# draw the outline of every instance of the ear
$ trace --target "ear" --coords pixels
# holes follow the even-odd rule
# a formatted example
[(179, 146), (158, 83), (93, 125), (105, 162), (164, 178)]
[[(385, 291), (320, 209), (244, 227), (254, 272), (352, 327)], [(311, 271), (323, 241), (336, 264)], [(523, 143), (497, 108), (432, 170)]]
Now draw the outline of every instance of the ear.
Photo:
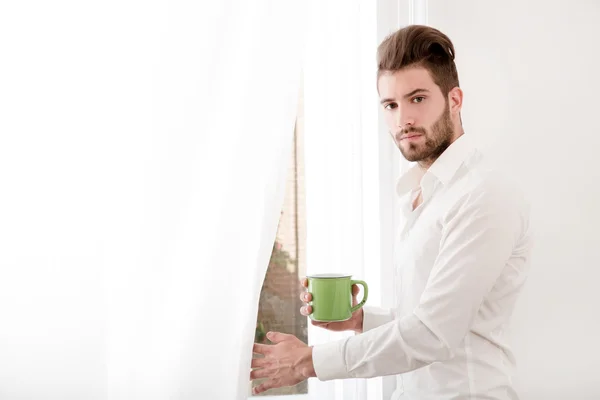
[(448, 92), (448, 97), (450, 112), (452, 114), (458, 115), (462, 109), (463, 99), (463, 92), (459, 87), (455, 87)]

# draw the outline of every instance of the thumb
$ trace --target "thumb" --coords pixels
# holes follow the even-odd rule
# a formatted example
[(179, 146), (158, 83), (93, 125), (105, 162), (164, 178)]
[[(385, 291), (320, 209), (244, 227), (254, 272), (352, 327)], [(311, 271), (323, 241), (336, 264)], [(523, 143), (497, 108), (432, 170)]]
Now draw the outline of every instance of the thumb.
[(294, 335), (292, 335), (278, 332), (267, 332), (267, 337), (270, 341), (274, 343), (278, 343), (283, 341)]

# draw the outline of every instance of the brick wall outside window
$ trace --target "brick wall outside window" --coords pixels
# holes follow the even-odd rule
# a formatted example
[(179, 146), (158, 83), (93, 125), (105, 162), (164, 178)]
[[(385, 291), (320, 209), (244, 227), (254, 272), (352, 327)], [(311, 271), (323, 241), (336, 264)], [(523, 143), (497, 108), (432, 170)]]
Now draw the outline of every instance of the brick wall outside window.
[[(306, 268), (305, 261), (305, 234), (306, 230), (305, 209), (303, 139), (303, 96), (300, 92), (298, 110), (294, 135), (294, 144), (286, 181), (285, 197), (278, 228), (276, 241), (261, 292), (257, 320), (256, 342), (267, 342), (262, 334), (271, 330), (294, 334), (302, 340), (307, 343), (307, 318), (302, 316), (299, 311), (302, 304), (299, 298), (302, 289), (299, 283), (299, 278), (305, 275)], [(264, 396), (299, 394), (307, 393), (307, 383), (303, 382), (295, 387), (270, 390)]]

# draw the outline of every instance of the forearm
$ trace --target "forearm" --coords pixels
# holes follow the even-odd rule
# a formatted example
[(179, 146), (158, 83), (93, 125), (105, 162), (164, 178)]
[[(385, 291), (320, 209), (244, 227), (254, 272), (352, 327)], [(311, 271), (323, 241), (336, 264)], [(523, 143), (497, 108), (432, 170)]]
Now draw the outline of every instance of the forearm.
[(372, 329), (362, 334), (338, 341), (313, 347), (313, 361), (317, 377), (321, 380), (352, 378), (367, 378), (404, 373), (451, 357), (451, 350), (445, 345), (445, 341), (437, 335), (420, 319), (414, 313), (403, 318)]

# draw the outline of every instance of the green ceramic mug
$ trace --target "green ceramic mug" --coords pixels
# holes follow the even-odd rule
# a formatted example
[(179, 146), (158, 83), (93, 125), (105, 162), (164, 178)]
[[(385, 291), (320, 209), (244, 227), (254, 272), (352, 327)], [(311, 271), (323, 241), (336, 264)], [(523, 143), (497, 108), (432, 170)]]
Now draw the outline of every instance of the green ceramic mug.
[[(312, 301), (309, 303), (312, 307), (312, 312), (309, 317), (315, 321), (323, 322), (344, 321), (350, 319), (353, 313), (364, 305), (368, 297), (368, 287), (365, 281), (359, 280), (352, 280), (351, 275), (331, 273), (333, 274), (320, 274), (307, 276), (308, 282), (308, 290), (312, 295)], [(352, 297), (351, 288), (353, 284), (358, 284), (363, 286), (363, 297), (361, 302), (352, 307)]]

